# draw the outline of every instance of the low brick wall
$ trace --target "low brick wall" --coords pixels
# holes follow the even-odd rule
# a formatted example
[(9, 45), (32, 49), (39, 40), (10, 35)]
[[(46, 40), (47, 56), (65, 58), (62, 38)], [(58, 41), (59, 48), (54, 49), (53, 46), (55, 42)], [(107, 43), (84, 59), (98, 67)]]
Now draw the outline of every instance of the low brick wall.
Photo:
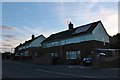
[(95, 68), (120, 68), (120, 61), (119, 63), (120, 59), (117, 55), (116, 57), (111, 57), (105, 58), (102, 60), (94, 61), (92, 66)]
[(33, 59), (33, 63), (37, 64), (41, 64), (45, 65), (48, 64), (52, 64), (52, 58), (48, 57), (36, 57)]

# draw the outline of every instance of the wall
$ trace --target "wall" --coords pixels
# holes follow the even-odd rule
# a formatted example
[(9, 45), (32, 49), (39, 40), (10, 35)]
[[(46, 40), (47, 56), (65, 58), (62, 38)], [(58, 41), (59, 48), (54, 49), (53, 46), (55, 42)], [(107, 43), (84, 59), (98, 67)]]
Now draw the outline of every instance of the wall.
[(44, 38), (46, 37), (41, 36), (40, 37), (32, 41), (30, 45), (32, 47), (40, 47), (41, 46), (41, 42), (46, 39)]
[[(93, 40), (89, 41), (87, 41), (78, 43), (74, 43), (61, 46), (52, 47), (48, 48), (45, 48), (48, 54), (51, 53), (58, 53), (58, 55), (62, 57), (59, 58), (61, 63), (64, 64), (66, 64), (66, 61), (69, 61), (70, 64), (80, 64), (80, 62), (84, 57), (91, 56), (95, 61), (96, 57), (96, 49), (99, 48), (104, 48), (107, 46), (104, 46), (102, 42), (97, 41)], [(66, 52), (73, 52), (74, 51), (80, 51), (80, 59), (66, 59)]]
[(73, 43), (77, 43), (85, 41), (94, 40), (94, 38), (92, 34), (86, 34), (88, 35), (83, 35), (71, 37), (69, 38), (65, 38), (61, 40), (47, 43), (43, 44), (43, 46), (44, 48), (49, 47), (57, 46), (69, 44)]
[(93, 35), (91, 34), (85, 34), (87, 35), (82, 35), (76, 36), (69, 38), (67, 38), (63, 40), (61, 40), (62, 44), (62, 45), (74, 43), (77, 43), (85, 41), (94, 40)]
[(104, 42), (104, 41), (108, 43), (109, 43), (109, 37), (102, 26), (102, 24), (100, 22), (95, 29), (94, 29), (92, 33), (93, 33), (94, 39), (95, 40)]

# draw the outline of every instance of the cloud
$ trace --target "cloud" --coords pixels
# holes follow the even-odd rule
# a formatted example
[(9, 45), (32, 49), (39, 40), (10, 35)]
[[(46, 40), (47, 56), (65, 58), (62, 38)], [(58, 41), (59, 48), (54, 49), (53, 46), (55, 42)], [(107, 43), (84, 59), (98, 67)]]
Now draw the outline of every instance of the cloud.
[(9, 47), (13, 46), (12, 45), (8, 44), (2, 44), (2, 46)]
[[(78, 2), (69, 3), (61, 2), (57, 5), (59, 5), (56, 9), (58, 16), (59, 14), (60, 21), (64, 24), (68, 23), (68, 21), (74, 21), (72, 22), (76, 21), (80, 21), (78, 22), (83, 21), (85, 21), (81, 19), (84, 19), (82, 18), (86, 16), (86, 13), (89, 13), (92, 8), (96, 6), (98, 2), (80, 2), (76, 3)], [(66, 6), (67, 5), (69, 6)]]
[[(23, 27), (16, 27), (6, 26), (2, 26), (2, 33), (0, 37), (2, 37), (2, 43), (1, 44), (3, 45), (0, 45), (1, 46), (3, 47), (4, 45), (4, 49), (5, 48), (9, 49), (10, 47), (13, 48), (15, 47), (20, 43), (26, 40), (27, 39), (28, 39), (30, 32), (28, 34), (28, 30)], [(34, 32), (34, 29), (29, 29), (32, 31), (33, 30)], [(7, 51), (5, 49), (2, 51)]]
[(13, 45), (10, 44), (5, 42), (1, 42), (0, 47), (0, 52), (3, 52), (10, 51), (10, 48), (13, 48), (11, 46)]
[[(88, 2), (88, 0), (29, 0), (29, 2)], [(102, 2), (118, 2), (120, 0), (89, 0), (89, 2), (99, 2), (97, 1)], [(2, 2), (28, 2), (28, 0), (2, 0)]]
[(13, 43), (17, 41), (21, 41), (14, 35), (4, 34), (6, 35), (2, 35), (2, 41), (7, 43), (10, 42), (8, 43)]
[(2, 41), (3, 41), (1, 46), (2, 46), (3, 49), (1, 49), (1, 53), (3, 51), (10, 51), (10, 48), (14, 48), (21, 43), (22, 43), (27, 40), (30, 40), (31, 38), (31, 36), (32, 34), (39, 35), (42, 33), (44, 33), (44, 35), (48, 35), (52, 33), (52, 31), (47, 31), (49, 32), (41, 30), (41, 27), (29, 26), (23, 26), (21, 27), (15, 27), (16, 30), (12, 31), (12, 33), (11, 34), (7, 33), (5, 33), (1, 35), (2, 37)]
[(57, 5), (61, 5), (60, 6), (56, 8), (57, 13), (59, 16), (61, 22), (63, 22), (64, 18), (65, 20), (66, 15), (65, 12), (66, 14), (65, 5), (64, 7), (64, 2), (61, 2)]
[[(33, 34), (36, 35), (40, 35), (42, 33), (41, 30), (42, 32), (41, 27), (29, 26), (24, 26), (20, 27), (15, 27), (16, 30), (12, 31), (12, 33), (11, 34), (7, 33), (2, 34), (4, 44), (5, 42), (6, 44), (5, 44), (7, 48), (7, 44), (9, 46), (11, 45), (12, 48), (15, 48), (18, 44), (23, 43), (23, 42), (31, 39), (31, 35)], [(43, 34), (45, 32), (44, 30)], [(49, 34), (50, 34), (50, 33), (49, 32)], [(48, 35), (48, 34), (47, 33), (47, 35)]]
[(0, 47), (0, 52), (2, 53), (11, 51), (10, 50), (10, 48), (2, 47), (1, 49)]
[[(112, 10), (109, 8), (105, 8), (103, 4), (103, 7), (99, 7), (99, 10), (97, 6), (99, 6), (98, 1), (98, 0), (95, 1), (97, 2), (87, 2), (87, 4), (83, 2), (81, 3), (75, 4), (77, 3), (72, 3), (71, 5), (67, 6), (68, 3), (61, 2), (59, 3), (55, 3), (59, 5), (57, 6), (55, 11), (59, 16), (60, 21), (64, 24), (66, 24), (67, 21), (73, 21), (75, 24), (80, 25), (82, 24), (80, 23), (86, 23), (95, 21), (100, 20), (102, 20), (102, 22), (105, 27), (107, 31), (110, 35), (116, 34), (117, 28), (116, 30), (117, 24), (118, 19), (117, 12)], [(4, 40), (4, 42), (7, 44), (4, 46), (9, 46), (11, 45), (13, 47), (17, 46), (18, 44), (30, 39), (32, 34), (39, 35), (41, 34), (46, 35), (47, 38), (50, 34), (58, 32), (53, 29), (50, 29), (52, 30), (47, 31), (48, 29), (49, 28), (45, 26), (39, 27), (42, 25), (37, 26), (26, 25), (22, 26), (12, 27), (14, 26), (6, 26), (4, 25), (2, 26), (3, 34), (0, 34), (3, 36)], [(45, 20), (40, 23), (46, 24)], [(73, 6), (75, 5), (76, 7)]]
[[(59, 7), (57, 7), (59, 17), (61, 22), (67, 21), (66, 22), (62, 24), (67, 24), (65, 23), (69, 20), (72, 21), (76, 24), (78, 25), (82, 25), (88, 23), (96, 21), (101, 20), (103, 24), (109, 35), (111, 35), (111, 36), (116, 34), (118, 31), (118, 16), (117, 7), (117, 3), (101, 3), (96, 0), (96, 2), (89, 2), (75, 3), (75, 4), (73, 3), (73, 6), (72, 4), (70, 5), (74, 8), (68, 8), (68, 6), (66, 6), (67, 4), (63, 2), (61, 2)], [(113, 8), (112, 4), (115, 6)], [(74, 6), (74, 5), (76, 4), (76, 6)]]
[(88, 20), (92, 21), (101, 20), (103, 24), (109, 35), (115, 35), (118, 31), (118, 12), (116, 11), (111, 10), (111, 9), (106, 8), (102, 8), (98, 11), (97, 15), (91, 12), (87, 13), (85, 19)]
[(7, 31), (11, 30), (10, 31), (17, 29), (14, 27), (2, 25), (2, 30), (9, 30)]
[(5, 47), (3, 48), (4, 47), (0, 48), (2, 51), (3, 49), (7, 51), (7, 49), (10, 49)]
[(13, 35), (8, 35), (10, 34), (6, 35), (2, 35), (3, 37), (10, 38), (15, 38), (15, 36)]

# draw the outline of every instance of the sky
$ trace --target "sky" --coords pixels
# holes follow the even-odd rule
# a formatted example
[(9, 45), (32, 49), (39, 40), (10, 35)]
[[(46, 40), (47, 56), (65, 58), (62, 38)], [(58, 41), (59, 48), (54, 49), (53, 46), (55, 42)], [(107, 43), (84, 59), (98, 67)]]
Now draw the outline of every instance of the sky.
[(118, 33), (118, 2), (101, 2), (95, 1), (97, 2), (2, 2), (2, 34), (0, 34), (2, 38), (2, 40), (0, 48), (0, 52), (10, 51), (14, 48), (21, 43), (23, 43), (28, 40), (31, 39), (31, 35), (33, 34), (36, 36), (40, 36), (38, 35), (42, 34), (46, 37), (50, 36), (52, 34), (60, 32), (68, 29), (68, 22), (70, 21), (74, 24), (74, 28), (82, 25), (101, 20), (106, 30), (110, 36), (112, 36)]

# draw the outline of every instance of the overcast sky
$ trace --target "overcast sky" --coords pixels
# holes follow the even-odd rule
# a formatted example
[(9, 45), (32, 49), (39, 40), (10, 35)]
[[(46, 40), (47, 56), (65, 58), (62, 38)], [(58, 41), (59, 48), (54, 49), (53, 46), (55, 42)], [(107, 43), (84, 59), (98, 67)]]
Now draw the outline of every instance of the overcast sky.
[(79, 26), (100, 20), (101, 20), (105, 28), (110, 36), (111, 36), (115, 35), (118, 31), (118, 2), (98, 2), (98, 0), (95, 2), (53, 2), (13, 2), (3, 2), (2, 5), (2, 45), (0, 49), (1, 49), (4, 51), (10, 51), (10, 48), (13, 48), (21, 43), (25, 42), (27, 40), (31, 39), (31, 35), (33, 34), (36, 36), (42, 34), (46, 37), (47, 37), (52, 34), (55, 33), (66, 30), (68, 29), (67, 22), (70, 21), (74, 24), (74, 28)]

